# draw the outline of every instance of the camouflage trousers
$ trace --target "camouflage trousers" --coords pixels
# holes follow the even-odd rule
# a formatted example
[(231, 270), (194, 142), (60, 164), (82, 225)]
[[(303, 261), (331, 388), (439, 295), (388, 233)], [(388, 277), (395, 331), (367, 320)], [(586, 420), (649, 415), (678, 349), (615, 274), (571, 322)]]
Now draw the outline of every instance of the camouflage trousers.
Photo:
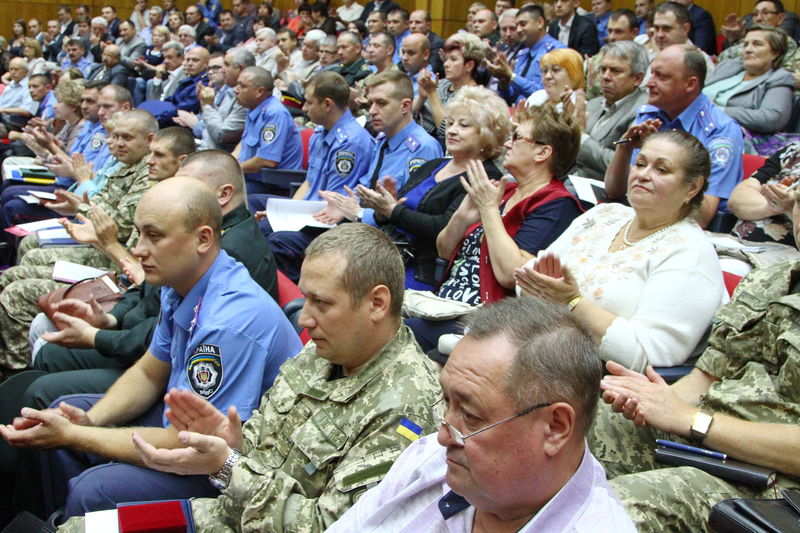
[(22, 239), (18, 252), (20, 259), (18, 264), (32, 266), (53, 266), (57, 260), (62, 260), (98, 268), (108, 268), (116, 270), (116, 266), (100, 251), (93, 247), (56, 247), (40, 248), (38, 240), (34, 233)]
[(52, 280), (52, 267), (18, 266), (7, 269), (0, 277), (0, 382), (4, 380), (15, 372), (27, 368), (30, 363), (30, 349), (28, 341), (28, 329), (32, 320), (40, 311), (37, 301), (38, 297), (55, 289), (62, 284)]
[(638, 428), (620, 414), (612, 412), (609, 406), (601, 401), (595, 422), (589, 432), (588, 439), (590, 450), (605, 468), (613, 490), (625, 507), (640, 532), (710, 532), (707, 521), (712, 506), (722, 500), (732, 498), (775, 498), (781, 488), (798, 487), (798, 483), (783, 476), (778, 476), (778, 487), (762, 490), (728, 482), (692, 467), (663, 467), (654, 461), (655, 439), (665, 438), (676, 441), (689, 441), (649, 428)]

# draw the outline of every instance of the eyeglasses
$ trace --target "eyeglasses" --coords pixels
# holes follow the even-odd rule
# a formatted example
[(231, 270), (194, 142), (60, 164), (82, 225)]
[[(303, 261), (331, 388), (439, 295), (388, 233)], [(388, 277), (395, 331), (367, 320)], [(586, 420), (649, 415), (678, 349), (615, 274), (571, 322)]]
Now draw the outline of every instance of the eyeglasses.
[(752, 14), (754, 17), (759, 15), (764, 16), (774, 15), (778, 14), (778, 12), (773, 10), (763, 9), (765, 10), (754, 11)]
[(525, 141), (532, 144), (536, 144), (544, 146), (548, 144), (529, 137), (522, 136), (518, 132), (514, 131), (511, 137), (511, 145), (515, 144), (519, 140)]
[(445, 425), (458, 446), (464, 447), (466, 439), (470, 438), (478, 434), (515, 419), (530, 413), (541, 408), (548, 407), (555, 402), (550, 402), (537, 404), (495, 423), (466, 435), (464, 435), (457, 429), (449, 423), (441, 416), (438, 413), (436, 407), (444, 400), (439, 400), (433, 405), (431, 410), (433, 419), (436, 426)]

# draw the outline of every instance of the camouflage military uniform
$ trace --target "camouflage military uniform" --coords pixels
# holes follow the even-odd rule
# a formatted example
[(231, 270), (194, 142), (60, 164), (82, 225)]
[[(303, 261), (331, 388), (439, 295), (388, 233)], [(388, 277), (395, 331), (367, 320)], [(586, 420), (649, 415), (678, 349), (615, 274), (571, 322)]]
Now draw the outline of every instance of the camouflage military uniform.
[[(436, 372), (419, 349), (410, 330), (402, 325), (400, 331), (358, 375), (329, 380), (334, 365), (317, 356), (314, 344), (310, 343), (294, 358), (285, 362), (272, 387), (262, 399), (261, 406), (244, 425), (243, 456), (234, 467), (230, 485), (217, 499), (201, 498), (191, 500), (196, 531), (219, 533), (235, 531), (268, 532), (321, 532), (339, 518), (355, 501), (360, 494), (383, 478), (395, 460), (411, 441), (396, 431), (403, 417), (421, 427), (421, 436), (436, 431), (429, 409), (441, 396)], [(73, 518), (58, 531), (83, 531), (82, 519)]]
[(410, 330), (403, 325), (399, 332), (358, 375), (327, 381), (333, 369), (329, 362), (317, 356), (313, 343), (309, 343), (297, 357), (284, 363), (274, 385), (263, 399), (260, 408), (244, 426), (244, 457), (235, 465), (231, 484), (217, 499), (196, 499), (191, 502), (198, 532), (249, 531), (282, 531), (303, 532), (322, 531), (340, 517), (368, 487), (380, 481), (410, 441), (395, 430), (403, 417), (422, 427), (422, 435), (436, 431), (430, 416), (430, 406), (441, 396), (436, 373), (419, 349)]
[[(104, 209), (117, 223), (119, 242), (127, 242), (134, 228), (133, 221), (136, 208), (141, 197), (155, 182), (149, 178), (147, 155), (134, 165), (122, 165), (118, 171), (110, 176), (106, 185), (92, 200), (92, 204)], [(20, 247), (21, 265), (53, 265), (57, 259), (104, 268), (114, 267), (109, 259), (101, 252), (93, 248), (70, 247), (38, 248), (38, 242), (33, 235), (22, 239)], [(88, 217), (89, 205), (81, 204), (77, 210)]]
[[(779, 264), (752, 272), (738, 286), (733, 300), (717, 312), (708, 348), (698, 361), (697, 367), (718, 379), (701, 398), (700, 408), (754, 422), (800, 424), (800, 331), (796, 326), (800, 317), (800, 262)], [(590, 449), (606, 469), (612, 486), (641, 531), (707, 531), (707, 517), (712, 505), (723, 499), (737, 497), (774, 497), (774, 489), (760, 490), (727, 482), (690, 467), (660, 469), (653, 459), (656, 438), (686, 441), (649, 428), (638, 428), (602, 403), (589, 437)], [(800, 481), (781, 474), (778, 478), (778, 488), (800, 487)]]
[[(718, 63), (728, 59), (742, 59), (744, 50), (744, 39), (741, 39), (735, 44), (724, 50), (718, 57)], [(797, 45), (793, 38), (788, 38), (787, 41), (788, 46), (787, 51), (783, 59), (783, 67), (793, 72), (797, 71), (797, 67), (790, 68), (791, 63), (797, 63), (800, 58), (794, 58), (797, 50)]]
[[(20, 250), (22, 256), (21, 265), (7, 269), (0, 278), (0, 382), (12, 371), (26, 368), (30, 361), (27, 334), (30, 323), (39, 311), (37, 301), (38, 297), (60, 286), (52, 280), (52, 268), (56, 260), (64, 260), (101, 268), (113, 268), (113, 264), (103, 253), (93, 247), (81, 248), (62, 247), (39, 248), (35, 234), (23, 238)], [(93, 198), (93, 204), (101, 207), (117, 221), (119, 240), (129, 242), (134, 234), (133, 217), (139, 200), (146, 190), (155, 183), (148, 176), (147, 156), (134, 165), (120, 167), (119, 172), (110, 176), (105, 188)], [(85, 214), (89, 206), (81, 206), (79, 210)]]

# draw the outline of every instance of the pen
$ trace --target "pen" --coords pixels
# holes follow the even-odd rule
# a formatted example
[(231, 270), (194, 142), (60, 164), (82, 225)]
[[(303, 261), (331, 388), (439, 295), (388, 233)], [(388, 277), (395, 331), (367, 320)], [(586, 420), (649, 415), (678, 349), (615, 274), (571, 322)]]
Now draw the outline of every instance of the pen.
[(656, 444), (660, 446), (696, 454), (710, 457), (722, 460), (727, 460), (727, 454), (693, 446), (668, 440), (661, 439), (657, 439)]
[(631, 138), (624, 138), (613, 142), (614, 147), (615, 146), (631, 142), (634, 140)]

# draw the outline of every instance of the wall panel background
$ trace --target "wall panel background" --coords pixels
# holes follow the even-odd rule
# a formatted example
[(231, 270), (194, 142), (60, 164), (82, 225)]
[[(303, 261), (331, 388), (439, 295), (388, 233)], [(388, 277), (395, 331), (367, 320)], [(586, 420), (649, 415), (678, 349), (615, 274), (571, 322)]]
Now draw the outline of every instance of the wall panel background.
[[(92, 15), (99, 15), (101, 7), (109, 2), (101, 0), (66, 1), (62, 2), (50, 0), (0, 0), (0, 34), (10, 37), (12, 21), (17, 18), (29, 19), (35, 17), (43, 21), (43, 28), (47, 19), (56, 18), (57, 5), (63, 3), (74, 7), (82, 3), (88, 4), (92, 9)], [(434, 23), (434, 31), (445, 37), (453, 33), (464, 24), (466, 10), (473, 0), (394, 0), (408, 10), (426, 9), (431, 12)], [(698, 0), (697, 4), (710, 11), (718, 27), (728, 13), (736, 13), (741, 16), (753, 10), (754, 0)], [(134, 4), (133, 0), (115, 0), (111, 3), (117, 7), (119, 16), (124, 18), (128, 16)], [(633, 9), (634, 0), (612, 0), (614, 8), (627, 7)], [(797, 12), (800, 5), (800, 0), (784, 0), (785, 9)], [(275, 5), (282, 9), (294, 7), (294, 0), (275, 0)], [(178, 0), (178, 6), (184, 8), (189, 4), (191, 0)], [(589, 9), (590, 0), (582, 0), (583, 7)], [(225, 7), (230, 7), (232, 0), (222, 0)], [(484, 0), (491, 8), (494, 4), (494, 0)], [(339, 0), (333, 0), (334, 5), (339, 5)], [(367, 0), (358, 0), (363, 4)]]

